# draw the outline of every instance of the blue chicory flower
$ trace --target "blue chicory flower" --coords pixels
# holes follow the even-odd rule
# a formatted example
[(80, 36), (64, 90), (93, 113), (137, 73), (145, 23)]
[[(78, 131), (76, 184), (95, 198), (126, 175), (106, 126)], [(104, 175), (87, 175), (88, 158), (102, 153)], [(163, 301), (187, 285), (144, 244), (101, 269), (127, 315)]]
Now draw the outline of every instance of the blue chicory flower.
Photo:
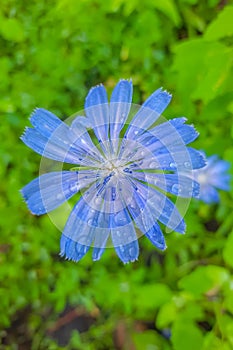
[(170, 229), (181, 233), (185, 233), (185, 222), (170, 197), (174, 195), (184, 198), (198, 197), (199, 191), (199, 184), (185, 174), (205, 166), (205, 159), (200, 152), (186, 145), (195, 140), (199, 136), (193, 126), (185, 124), (186, 119), (184, 117), (161, 122), (161, 115), (171, 100), (171, 95), (160, 88), (150, 96), (134, 115), (132, 115), (132, 81), (120, 80), (114, 89), (109, 104), (106, 91), (102, 84), (90, 89), (85, 101), (85, 116), (76, 117), (70, 126), (45, 109), (39, 108), (34, 111), (30, 119), (33, 128), (27, 128), (21, 138), (24, 143), (36, 152), (55, 161), (76, 165), (73, 169), (43, 174), (26, 185), (21, 191), (30, 211), (38, 216), (51, 211), (78, 193), (82, 194), (69, 216), (61, 237), (61, 255), (75, 261), (80, 260), (93, 245), (93, 260), (100, 260), (107, 243), (111, 241), (120, 259), (125, 263), (135, 261), (139, 256), (138, 236), (144, 234), (157, 248), (162, 250), (166, 248), (165, 240), (158, 221)]
[[(207, 162), (206, 166), (202, 168), (197, 170), (193, 170), (193, 177), (200, 185), (200, 192), (199, 199), (208, 204), (214, 203), (218, 203), (220, 199), (219, 196), (218, 190), (230, 191), (230, 176), (227, 172), (230, 167), (230, 163), (226, 161), (220, 159), (217, 155), (213, 155), (213, 156), (206, 158)], [(203, 156), (206, 156), (203, 151)]]

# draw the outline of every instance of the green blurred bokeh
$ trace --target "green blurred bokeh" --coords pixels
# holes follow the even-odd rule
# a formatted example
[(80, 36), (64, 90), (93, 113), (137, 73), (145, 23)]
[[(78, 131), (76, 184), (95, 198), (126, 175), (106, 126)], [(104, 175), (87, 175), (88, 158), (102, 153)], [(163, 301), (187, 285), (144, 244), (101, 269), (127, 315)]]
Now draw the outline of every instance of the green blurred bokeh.
[(47, 349), (118, 350), (171, 350), (233, 350), (233, 201), (233, 191), (221, 194), (221, 203), (211, 207), (193, 200), (186, 216), (187, 228), (186, 237), (173, 232), (166, 235), (168, 249), (162, 254), (143, 237), (140, 240), (140, 259), (135, 263), (125, 266), (118, 259), (113, 249), (107, 249), (100, 261), (93, 263), (89, 254), (76, 264), (58, 257), (60, 233), (47, 216), (35, 217), (30, 214), (18, 190), (38, 175), (40, 157), (18, 140), (25, 126), (29, 124), (28, 117), (35, 107), (42, 107), (50, 110), (63, 119), (81, 109), (89, 87), (103, 82), (109, 93), (120, 78), (132, 78), (134, 86), (134, 102), (139, 104), (161, 85), (173, 94), (173, 101), (164, 115), (169, 118), (185, 115), (190, 123), (194, 123), (200, 135), (194, 146), (206, 151), (208, 155), (215, 154), (231, 162), (233, 158), (233, 73), (233, 7), (228, 1), (210, 0), (205, 1), (191, 0), (129, 0), (57, 0), (46, 1), (0, 0), (0, 92), (1, 134), (0, 157), (0, 336), (0, 349), (22, 349), (43, 350)]

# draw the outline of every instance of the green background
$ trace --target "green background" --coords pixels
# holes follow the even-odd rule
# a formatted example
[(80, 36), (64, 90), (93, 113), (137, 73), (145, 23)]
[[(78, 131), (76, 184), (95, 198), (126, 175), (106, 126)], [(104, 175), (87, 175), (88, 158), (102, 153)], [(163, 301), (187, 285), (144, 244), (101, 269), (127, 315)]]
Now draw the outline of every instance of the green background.
[(174, 232), (166, 235), (167, 249), (163, 254), (150, 244), (143, 236), (140, 240), (140, 257), (137, 262), (124, 266), (111, 248), (107, 249), (100, 261), (92, 262), (90, 253), (78, 263), (68, 262), (58, 256), (60, 234), (47, 215), (36, 217), (29, 213), (18, 190), (38, 175), (40, 157), (24, 145), (19, 139), (33, 109), (38, 106), (49, 109), (63, 119), (83, 108), (84, 99), (90, 87), (102, 82), (110, 93), (120, 78), (132, 78), (134, 86), (133, 102), (140, 104), (161, 85), (173, 94), (173, 101), (164, 114), (169, 118), (185, 115), (190, 123), (194, 123), (201, 136), (193, 146), (205, 150), (208, 155), (217, 154), (228, 162), (233, 160), (233, 73), (233, 8), (229, 1), (209, 0), (205, 1), (189, 0), (129, 0), (79, 0), (39, 1), (1, 0), (0, 13), (0, 129), (1, 133), (0, 156), (0, 344), (0, 349), (26, 349), (136, 350), (228, 350), (233, 349), (233, 189), (229, 193), (221, 192), (221, 204), (209, 206), (193, 200), (186, 216), (187, 232), (184, 237)]

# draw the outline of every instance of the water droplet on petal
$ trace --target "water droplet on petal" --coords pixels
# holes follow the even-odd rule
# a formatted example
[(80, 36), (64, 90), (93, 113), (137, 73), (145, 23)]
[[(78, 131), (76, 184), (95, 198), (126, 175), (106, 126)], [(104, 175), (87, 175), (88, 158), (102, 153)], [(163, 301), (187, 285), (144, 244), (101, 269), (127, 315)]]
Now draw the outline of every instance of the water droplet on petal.
[(71, 185), (70, 183), (69, 190), (72, 192), (77, 192), (79, 189), (79, 187), (77, 183), (72, 183)]
[(133, 257), (135, 254), (135, 249), (133, 247), (129, 249), (129, 253), (130, 257)]
[(102, 202), (102, 197), (98, 196), (95, 198), (95, 204), (100, 205)]
[(186, 168), (190, 168), (191, 166), (190, 162), (184, 162), (185, 169)]
[(120, 226), (126, 224), (127, 220), (125, 216), (124, 212), (120, 212), (116, 214), (114, 219), (116, 224)]
[(157, 168), (158, 164), (156, 161), (152, 161), (149, 165), (149, 166), (151, 169), (156, 168)]
[(63, 198), (64, 198), (62, 194), (60, 192), (58, 195), (57, 193), (56, 199), (61, 200)]
[(182, 190), (182, 186), (178, 184), (174, 184), (172, 187), (172, 193), (176, 194), (176, 195), (180, 194)]
[(92, 226), (93, 219), (92, 221), (92, 219), (88, 219), (87, 224), (88, 222), (88, 225)]
[(170, 168), (176, 168), (176, 164), (173, 162), (172, 162), (169, 164)]

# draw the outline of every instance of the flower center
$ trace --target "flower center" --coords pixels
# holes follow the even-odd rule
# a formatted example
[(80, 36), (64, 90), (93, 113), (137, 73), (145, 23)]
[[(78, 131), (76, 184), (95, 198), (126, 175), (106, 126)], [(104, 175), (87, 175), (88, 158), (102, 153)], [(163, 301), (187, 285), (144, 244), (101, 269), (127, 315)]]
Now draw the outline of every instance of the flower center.
[(206, 174), (198, 174), (198, 180), (197, 178), (198, 182), (202, 185), (206, 185), (204, 184), (208, 183), (208, 178)]

